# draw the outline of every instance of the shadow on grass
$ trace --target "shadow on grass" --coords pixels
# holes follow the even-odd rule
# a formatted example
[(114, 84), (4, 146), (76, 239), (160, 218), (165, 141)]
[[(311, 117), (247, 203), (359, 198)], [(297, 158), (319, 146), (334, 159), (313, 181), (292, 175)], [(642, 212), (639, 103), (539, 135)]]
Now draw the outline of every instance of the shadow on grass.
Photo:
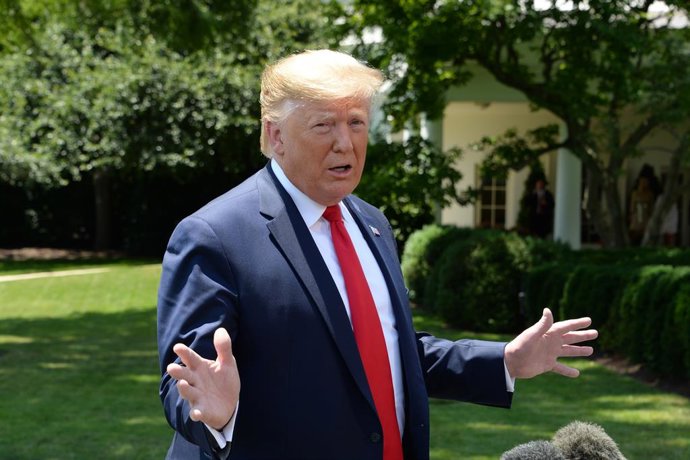
[(105, 314), (89, 313), (54, 319), (3, 319), (0, 323), (0, 404), (0, 459), (77, 459), (90, 458), (111, 459), (163, 458), (172, 433), (165, 421), (158, 396), (159, 375), (156, 344), (156, 311), (150, 308)]

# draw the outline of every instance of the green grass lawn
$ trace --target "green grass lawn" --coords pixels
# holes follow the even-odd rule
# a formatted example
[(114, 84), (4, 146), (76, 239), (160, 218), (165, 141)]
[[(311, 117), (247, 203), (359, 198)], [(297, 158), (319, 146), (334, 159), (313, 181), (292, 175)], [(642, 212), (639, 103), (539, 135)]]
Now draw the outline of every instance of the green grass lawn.
[[(98, 267), (109, 268), (105, 273), (4, 282), (0, 284), (0, 459), (163, 459), (172, 432), (165, 422), (157, 392), (159, 375), (156, 350), (155, 301), (160, 265), (120, 262), (111, 264), (97, 263)], [(575, 419), (598, 422), (618, 442), (628, 459), (690, 459), (690, 400), (679, 396), (663, 393), (586, 360), (578, 360), (573, 363), (583, 371), (580, 379), (572, 380), (553, 375), (518, 382), (512, 410), (505, 410), (436, 400), (432, 401), (431, 455), (433, 459), (495, 459), (514, 445), (534, 439), (547, 439), (562, 426)], [(0, 266), (0, 276), (31, 270), (89, 268), (89, 264), (14, 263)], [(450, 337), (470, 336), (445, 328), (434, 318), (419, 314), (415, 319), (419, 329)]]
[[(578, 379), (570, 379), (554, 374), (546, 374), (533, 379), (517, 381), (512, 409), (507, 410), (436, 400), (431, 402), (431, 458), (436, 459), (496, 459), (503, 452), (518, 444), (537, 439), (550, 439), (556, 430), (574, 420), (590, 421), (601, 425), (618, 444), (628, 459), (690, 459), (690, 400), (684, 397), (659, 391), (628, 377), (619, 375), (592, 361), (586, 360), (569, 360), (570, 364), (582, 371)], [(479, 335), (445, 329), (437, 319), (418, 314), (415, 318), (416, 328), (449, 338), (459, 338)], [(492, 340), (507, 340), (511, 338), (485, 334), (481, 338)]]

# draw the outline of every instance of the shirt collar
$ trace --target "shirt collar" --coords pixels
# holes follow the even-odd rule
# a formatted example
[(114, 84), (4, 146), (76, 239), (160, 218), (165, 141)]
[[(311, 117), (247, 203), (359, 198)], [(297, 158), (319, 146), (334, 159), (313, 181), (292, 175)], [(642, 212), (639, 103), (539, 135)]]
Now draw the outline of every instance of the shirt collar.
[[(288, 178), (278, 163), (275, 159), (271, 159), (270, 165), (277, 178), (280, 183), (291, 197), (299, 212), (308, 228), (311, 228), (322, 216), (327, 206), (320, 204), (313, 200), (296, 187)], [(342, 201), (339, 204), (345, 222), (350, 221), (352, 218), (346, 206), (345, 207)]]

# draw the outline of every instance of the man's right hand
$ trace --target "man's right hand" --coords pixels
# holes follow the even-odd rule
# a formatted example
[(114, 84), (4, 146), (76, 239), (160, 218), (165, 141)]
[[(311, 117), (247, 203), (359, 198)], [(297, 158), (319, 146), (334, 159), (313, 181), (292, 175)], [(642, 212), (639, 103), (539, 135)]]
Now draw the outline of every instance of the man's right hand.
[(167, 373), (178, 381), (177, 386), (180, 396), (190, 403), (190, 419), (202, 422), (220, 432), (230, 420), (237, 406), (240, 389), (240, 379), (235, 359), (232, 353), (231, 339), (225, 328), (220, 328), (215, 331), (213, 342), (218, 358), (214, 361), (203, 358), (186, 345), (179, 343), (174, 346), (173, 350), (181, 360), (184, 366), (174, 363), (168, 364)]

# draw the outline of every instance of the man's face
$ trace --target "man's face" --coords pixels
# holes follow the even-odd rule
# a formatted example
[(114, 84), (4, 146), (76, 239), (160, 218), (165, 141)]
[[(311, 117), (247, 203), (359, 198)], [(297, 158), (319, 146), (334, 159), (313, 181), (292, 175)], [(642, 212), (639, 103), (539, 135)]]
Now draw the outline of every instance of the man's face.
[(365, 162), (369, 125), (369, 102), (357, 99), (349, 99), (330, 103), (307, 103), (298, 107), (292, 111), (285, 121), (279, 124), (268, 122), (266, 128), (274, 153), (274, 157), (292, 183), (305, 194), (315, 201), (326, 206), (336, 204), (353, 191), (360, 181)]

